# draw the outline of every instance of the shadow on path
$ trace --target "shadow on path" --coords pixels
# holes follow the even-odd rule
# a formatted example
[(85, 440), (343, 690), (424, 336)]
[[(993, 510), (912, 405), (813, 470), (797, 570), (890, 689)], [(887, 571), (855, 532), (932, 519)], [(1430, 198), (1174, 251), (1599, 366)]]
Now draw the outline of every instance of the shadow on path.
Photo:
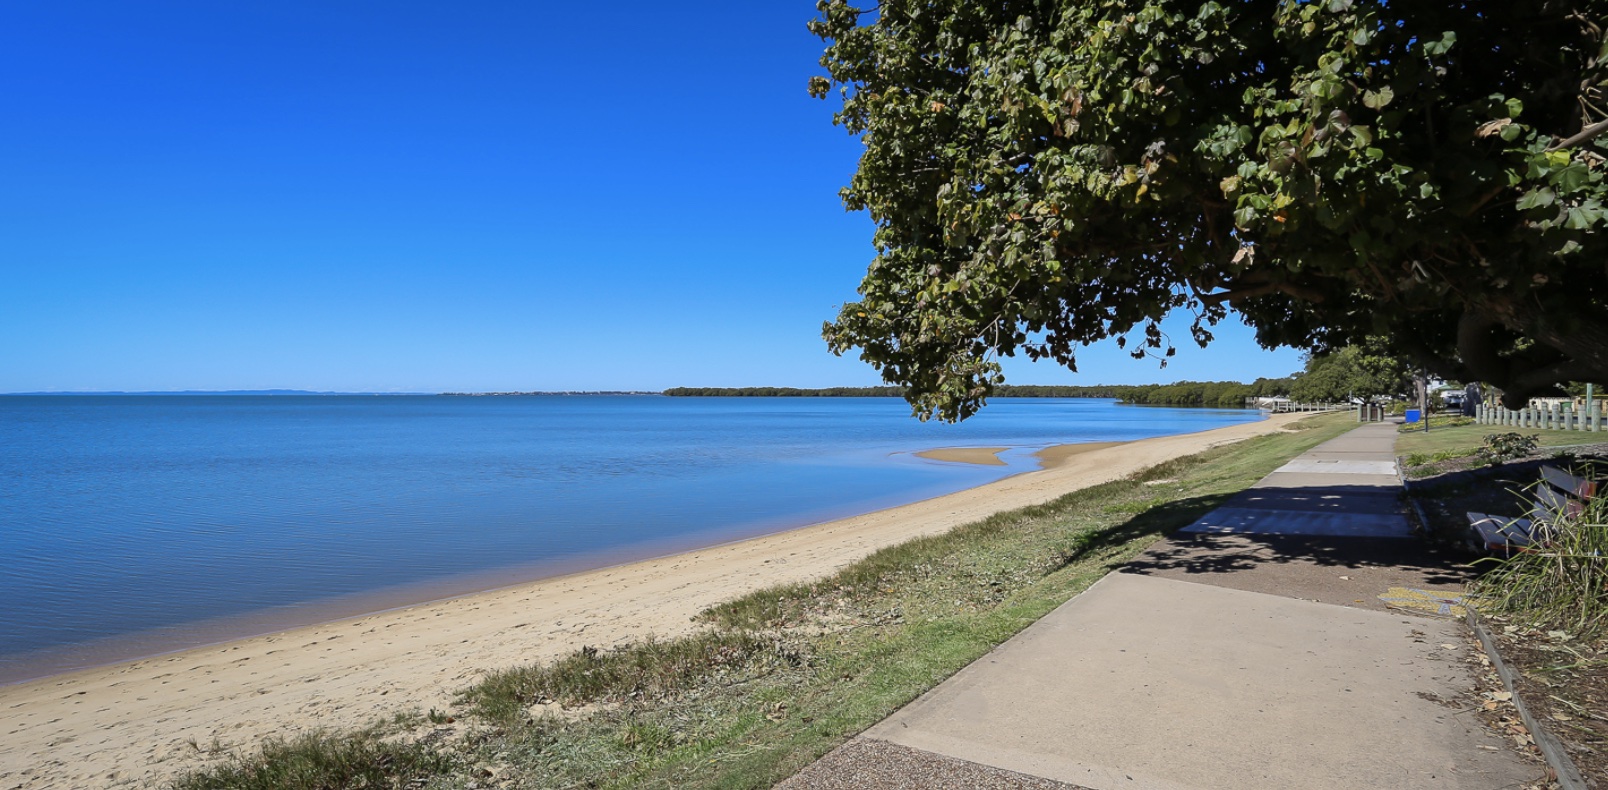
[(1180, 533), (1153, 546), (1120, 570), (1124, 573), (1162, 577), (1221, 587), (1376, 610), (1387, 608), (1378, 596), (1394, 586), (1455, 595), (1472, 575), (1463, 557), (1452, 551), (1431, 546), (1421, 539), (1255, 534), (1200, 534)]

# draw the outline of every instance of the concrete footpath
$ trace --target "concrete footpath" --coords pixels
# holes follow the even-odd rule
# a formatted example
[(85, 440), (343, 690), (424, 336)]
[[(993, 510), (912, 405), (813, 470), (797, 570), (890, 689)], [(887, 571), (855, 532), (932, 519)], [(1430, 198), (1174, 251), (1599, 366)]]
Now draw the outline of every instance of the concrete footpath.
[(1315, 448), (1090, 588), (939, 686), (781, 785), (788, 789), (858, 787), (1078, 788), (1113, 790), (1396, 788), (1507, 788), (1539, 781), (1544, 771), (1483, 727), (1473, 714), (1475, 681), (1462, 622), (1390, 609), (1404, 598), (1431, 601), (1454, 594), (1462, 580), (1415, 538), (1400, 507), (1393, 452), (1395, 425), (1372, 423)]

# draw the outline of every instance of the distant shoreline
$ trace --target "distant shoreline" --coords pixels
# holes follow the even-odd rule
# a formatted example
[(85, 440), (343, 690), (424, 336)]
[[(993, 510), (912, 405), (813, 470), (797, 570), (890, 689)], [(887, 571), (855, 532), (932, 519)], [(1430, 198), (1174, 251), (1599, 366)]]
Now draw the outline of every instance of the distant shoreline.
[(439, 393), (445, 397), (497, 397), (520, 396), (660, 396), (665, 393), (657, 391), (517, 391), (495, 392), (451, 392)]
[[(903, 398), (906, 394), (902, 388), (890, 386), (805, 388), (785, 387), (674, 387), (663, 390), (549, 390), (469, 392), (345, 392), (284, 389), (244, 390), (116, 391), (17, 392), (0, 393), (0, 397), (448, 397), (519, 397), (610, 396), (698, 398)], [(1028, 398), (1100, 399), (1115, 400), (1124, 405), (1242, 409), (1250, 408), (1254, 398), (1270, 394), (1283, 394), (1278, 382), (1260, 380), (1252, 385), (1233, 382), (1179, 382), (1171, 384), (1131, 385), (999, 385), (989, 397), (993, 399)]]
[[(860, 387), (797, 388), (789, 387), (677, 387), (664, 390), (662, 394), (671, 397), (905, 397), (905, 392), (902, 388), (891, 386)], [(1006, 385), (996, 387), (990, 398), (1026, 397), (1120, 399), (1138, 388), (1128, 385)]]

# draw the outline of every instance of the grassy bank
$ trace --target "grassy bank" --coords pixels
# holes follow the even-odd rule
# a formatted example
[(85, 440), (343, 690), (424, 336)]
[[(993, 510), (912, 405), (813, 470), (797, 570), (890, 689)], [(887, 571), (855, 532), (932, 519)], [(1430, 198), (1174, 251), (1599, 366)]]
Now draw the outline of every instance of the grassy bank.
[(1404, 426), (1397, 439), (1396, 453), (1404, 459), (1408, 468), (1426, 463), (1474, 455), (1483, 444), (1485, 436), (1494, 434), (1517, 433), (1536, 436), (1540, 447), (1546, 448), (1597, 443), (1608, 439), (1608, 434), (1590, 432), (1530, 429), (1468, 423), (1445, 427), (1437, 423), (1427, 433), (1419, 427)]
[(279, 744), (175, 783), (186, 790), (205, 788), (768, 787), (909, 701), (1064, 602), (1171, 530), (1186, 525), (1299, 453), (1355, 426), (1348, 414), (1311, 417), (1296, 430), (1180, 458), (1126, 479), (1069, 494), (1049, 504), (1003, 513), (943, 534), (885, 549), (817, 583), (765, 589), (704, 613), (705, 629), (696, 635), (605, 652), (585, 649), (555, 662), (495, 673), (465, 693), (453, 710), (401, 717), (361, 733), (334, 734)]

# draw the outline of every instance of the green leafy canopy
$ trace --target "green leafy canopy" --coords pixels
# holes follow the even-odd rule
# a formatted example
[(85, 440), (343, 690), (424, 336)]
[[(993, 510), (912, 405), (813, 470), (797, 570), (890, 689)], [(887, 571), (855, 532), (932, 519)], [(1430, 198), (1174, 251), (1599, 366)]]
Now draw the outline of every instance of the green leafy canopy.
[(889, 0), (870, 10), (826, 0), (810, 28), (828, 44), (810, 93), (843, 98), (834, 120), (865, 143), (858, 171), (841, 194), (848, 209), (870, 211), (876, 252), (859, 293), (823, 331), (834, 353), (856, 350), (890, 383), (905, 386), (918, 416), (956, 420), (972, 415), (1002, 378), (998, 357), (1022, 354), (1076, 368), (1075, 349), (1100, 339), (1137, 337), (1135, 356), (1169, 357), (1174, 350), (1158, 324), (1173, 310), (1191, 313), (1193, 340), (1207, 344), (1215, 324), (1237, 311), (1265, 346), (1289, 345), (1322, 353), (1371, 336), (1386, 337), (1390, 350), (1450, 379), (1490, 381), (1515, 402), (1570, 380), (1608, 381), (1608, 274), (1602, 230), (1608, 193), (1604, 178), (1604, 19), (1608, 0), (1388, 4), (1363, 0), (1210, 2), (998, 0)]

